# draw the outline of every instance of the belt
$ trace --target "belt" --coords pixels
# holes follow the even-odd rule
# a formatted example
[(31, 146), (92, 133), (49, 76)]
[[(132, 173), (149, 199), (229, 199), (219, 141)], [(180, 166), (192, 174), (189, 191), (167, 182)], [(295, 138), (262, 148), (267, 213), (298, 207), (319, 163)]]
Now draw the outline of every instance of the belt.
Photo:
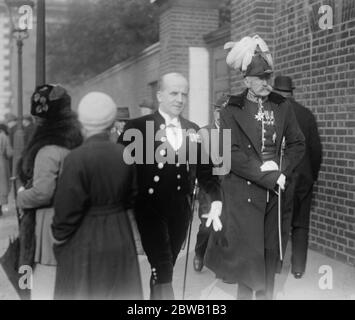
[(125, 209), (123, 205), (121, 204), (113, 204), (115, 205), (96, 206), (90, 207), (87, 213), (88, 216), (103, 216), (115, 214), (118, 214), (122, 212), (125, 212)]
[(274, 160), (276, 159), (276, 153), (272, 152), (262, 152), (262, 157), (263, 161)]

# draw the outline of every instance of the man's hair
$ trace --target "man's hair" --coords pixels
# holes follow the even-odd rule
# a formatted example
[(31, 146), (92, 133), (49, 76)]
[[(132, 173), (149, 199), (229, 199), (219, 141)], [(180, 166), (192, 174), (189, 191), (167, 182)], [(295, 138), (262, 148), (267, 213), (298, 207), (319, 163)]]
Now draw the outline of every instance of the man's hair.
[(159, 80), (158, 85), (158, 91), (163, 91), (164, 89), (166, 78), (173, 76), (180, 77), (186, 80), (187, 81), (185, 77), (180, 73), (175, 72), (171, 72), (171, 73), (164, 74)]

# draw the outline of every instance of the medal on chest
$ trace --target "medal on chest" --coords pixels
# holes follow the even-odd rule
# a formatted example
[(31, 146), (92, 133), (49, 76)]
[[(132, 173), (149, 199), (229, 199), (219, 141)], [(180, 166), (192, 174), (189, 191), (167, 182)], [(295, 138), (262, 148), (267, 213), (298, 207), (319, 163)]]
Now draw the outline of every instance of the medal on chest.
[[(259, 122), (261, 122), (261, 129), (262, 134), (261, 141), (262, 141), (261, 152), (265, 152), (265, 142), (266, 140), (265, 135), (266, 131), (265, 127), (268, 126), (274, 126), (275, 124), (274, 111), (270, 110), (265, 110), (264, 106), (261, 99), (258, 99), (258, 112), (255, 116), (255, 119)], [(276, 142), (276, 133), (274, 133), (273, 138), (272, 136), (274, 142)]]

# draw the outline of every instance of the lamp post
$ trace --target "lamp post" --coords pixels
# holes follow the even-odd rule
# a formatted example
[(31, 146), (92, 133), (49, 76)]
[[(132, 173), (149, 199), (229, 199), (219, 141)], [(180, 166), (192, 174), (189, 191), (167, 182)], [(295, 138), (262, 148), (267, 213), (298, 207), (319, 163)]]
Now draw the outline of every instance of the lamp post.
[(46, 36), (45, 15), (46, 9), (45, 0), (37, 0), (37, 27), (36, 50), (36, 87), (45, 84), (46, 73), (45, 66), (46, 44), (46, 39), (45, 34)]
[(11, 31), (12, 35), (16, 41), (17, 49), (18, 76), (17, 81), (18, 90), (17, 94), (18, 100), (18, 117), (15, 134), (14, 135), (14, 150), (12, 172), (14, 178), (17, 174), (17, 163), (20, 158), (24, 148), (24, 133), (22, 119), (23, 121), (23, 99), (22, 58), (23, 43), (25, 39), (29, 37), (28, 30), (30, 28), (29, 23), (32, 23), (32, 9), (34, 5), (33, 1), (23, 0), (4, 0), (9, 12), (11, 27)]

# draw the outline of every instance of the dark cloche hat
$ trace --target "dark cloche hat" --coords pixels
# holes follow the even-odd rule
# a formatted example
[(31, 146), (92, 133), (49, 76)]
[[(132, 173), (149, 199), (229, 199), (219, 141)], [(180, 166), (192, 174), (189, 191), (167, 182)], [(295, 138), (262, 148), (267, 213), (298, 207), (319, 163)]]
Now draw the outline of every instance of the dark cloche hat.
[(71, 109), (71, 99), (66, 90), (62, 86), (58, 85), (51, 85), (48, 84), (37, 87), (31, 98), (31, 115), (49, 120), (50, 119), (55, 120), (63, 111)]
[(273, 88), (276, 90), (281, 91), (288, 92), (292, 92), (295, 88), (294, 86), (291, 78), (287, 76), (277, 76), (275, 79)]

